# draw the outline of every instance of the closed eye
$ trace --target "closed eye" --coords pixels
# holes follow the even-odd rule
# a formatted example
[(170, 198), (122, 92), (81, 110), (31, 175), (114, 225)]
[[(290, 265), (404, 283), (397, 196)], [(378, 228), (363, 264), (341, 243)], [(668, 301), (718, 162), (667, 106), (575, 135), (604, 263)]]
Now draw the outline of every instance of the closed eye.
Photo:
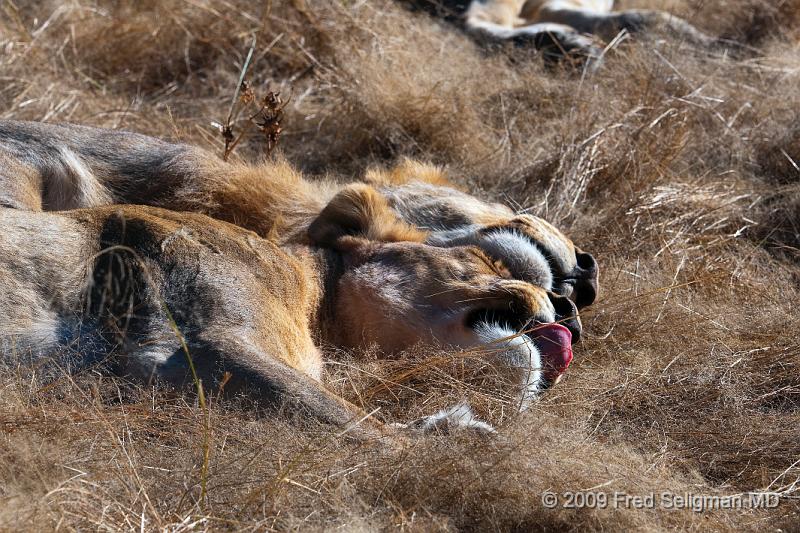
[(514, 228), (493, 228), (492, 230), (484, 233), (481, 243), (481, 248), (494, 259), (503, 263), (514, 277), (540, 287), (551, 290), (553, 278), (552, 257), (550, 262), (539, 246), (527, 236)]
[(554, 285), (560, 285), (564, 283), (568, 283), (571, 279), (573, 282), (575, 278), (571, 278), (564, 275), (560, 275), (560, 270), (557, 266), (557, 262), (552, 252), (545, 247), (539, 242), (535, 240), (529, 235), (523, 232), (517, 232), (517, 234), (524, 238), (527, 242), (539, 251), (546, 261), (553, 277), (553, 281)]

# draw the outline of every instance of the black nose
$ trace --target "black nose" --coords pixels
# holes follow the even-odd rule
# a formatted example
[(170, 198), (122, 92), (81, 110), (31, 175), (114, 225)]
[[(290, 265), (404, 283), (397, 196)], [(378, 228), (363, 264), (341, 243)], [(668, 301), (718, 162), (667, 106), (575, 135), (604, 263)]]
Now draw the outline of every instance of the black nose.
[(579, 309), (592, 304), (596, 300), (598, 289), (598, 267), (594, 257), (590, 254), (582, 252), (577, 252), (576, 257), (577, 265), (570, 275), (574, 280), (574, 289), (571, 297)]
[(556, 315), (556, 322), (566, 327), (571, 332), (573, 345), (580, 340), (582, 328), (576, 305), (573, 301), (566, 297), (557, 295), (550, 293), (549, 296), (554, 308)]

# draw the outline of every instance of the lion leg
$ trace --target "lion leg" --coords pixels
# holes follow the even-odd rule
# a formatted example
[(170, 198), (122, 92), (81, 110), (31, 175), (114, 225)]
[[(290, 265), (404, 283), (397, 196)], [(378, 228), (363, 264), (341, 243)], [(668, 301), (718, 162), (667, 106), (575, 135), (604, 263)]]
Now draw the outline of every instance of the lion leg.
[(226, 395), (247, 391), (247, 397), (255, 399), (259, 406), (271, 411), (278, 410), (291, 414), (311, 417), (323, 423), (335, 426), (358, 439), (376, 438), (387, 436), (390, 430), (356, 406), (334, 394), (313, 378), (254, 348), (242, 348), (222, 355), (226, 370), (231, 377), (225, 385)]
[(632, 33), (640, 33), (656, 30), (662, 30), (695, 44), (708, 46), (715, 40), (699, 30), (686, 21), (663, 11), (647, 10), (628, 10), (607, 13), (559, 7), (552, 7), (545, 5), (538, 13), (538, 21), (562, 24), (573, 28), (578, 32), (596, 35), (607, 41), (612, 40), (620, 31), (625, 30)]
[(186, 190), (194, 191), (195, 185), (219, 174), (223, 166), (212, 154), (195, 147), (167, 142), (136, 133), (66, 124), (62, 125), (33, 122), (1, 120), (0, 128), (0, 204), (30, 210), (56, 211), (100, 206), (116, 203), (154, 205), (170, 208), (179, 208)]
[[(602, 47), (589, 35), (580, 32), (568, 25), (548, 22), (542, 22), (513, 29), (512, 43), (523, 46), (531, 45), (541, 52), (546, 61), (559, 60), (568, 56), (576, 57), (599, 58), (602, 52)], [(590, 68), (595, 67), (594, 63), (589, 63)]]
[(332, 184), (307, 181), (287, 163), (281, 162), (253, 166), (224, 162), (211, 153), (198, 147), (164, 141), (137, 133), (67, 124), (61, 125), (43, 123), (0, 120), (0, 206), (39, 211), (58, 211), (114, 204), (148, 205), (172, 210), (202, 213), (246, 228), (270, 238), (280, 235), (286, 240), (303, 235), (302, 227), (320, 211), (336, 188)]
[(422, 433), (428, 433), (449, 434), (458, 431), (471, 431), (475, 433), (488, 435), (497, 433), (494, 427), (478, 418), (469, 404), (462, 402), (447, 409), (443, 409), (432, 415), (424, 417), (406, 424), (397, 424), (398, 427)]
[[(466, 16), (466, 26), (469, 31), (489, 41), (506, 42), (511, 42), (518, 46), (530, 46), (542, 52), (544, 59), (548, 61), (552, 60), (556, 61), (566, 56), (572, 56), (599, 57), (602, 50), (591, 36), (585, 34), (568, 24), (555, 21), (542, 21), (531, 24), (525, 24), (525, 20), (519, 19), (510, 24), (499, 22), (497, 17), (490, 17), (484, 12), (486, 7), (476, 0), (471, 6)], [(481, 6), (479, 10), (474, 7)]]
[[(342, 432), (361, 440), (387, 436), (393, 431), (357, 407), (331, 392), (313, 377), (291, 366), (247, 339), (223, 340), (218, 333), (193, 335), (186, 339), (188, 355), (176, 338), (145, 343), (142, 348), (126, 354), (124, 365), (112, 369), (117, 373), (139, 381), (156, 380), (177, 388), (194, 387), (192, 367), (206, 394), (228, 397), (242, 396), (253, 401), (258, 408), (273, 414), (278, 412), (293, 418), (309, 418), (340, 428)], [(201, 336), (215, 340), (201, 340)]]

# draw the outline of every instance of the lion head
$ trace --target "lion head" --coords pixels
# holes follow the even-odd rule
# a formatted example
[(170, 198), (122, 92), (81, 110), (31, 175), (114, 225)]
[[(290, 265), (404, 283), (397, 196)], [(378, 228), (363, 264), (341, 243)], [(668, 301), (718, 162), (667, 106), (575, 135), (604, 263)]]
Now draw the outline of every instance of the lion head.
[(376, 345), (386, 354), (399, 352), (421, 343), (442, 345), (462, 349), (486, 349), (494, 353), (503, 370), (514, 375), (514, 382), (521, 384), (523, 400), (528, 400), (560, 377), (572, 359), (572, 343), (582, 332), (573, 301), (548, 287), (521, 279), (502, 262), (495, 259), (481, 247), (466, 241), (462, 244), (450, 243), (446, 246), (431, 246), (437, 233), (420, 230), (397, 218), (384, 196), (368, 185), (352, 185), (339, 193), (310, 226), (309, 235), (314, 244), (337, 250), (343, 263), (334, 289), (333, 314), (336, 323), (329, 335), (333, 343), (345, 347)]
[(597, 297), (599, 269), (593, 256), (581, 250), (559, 230), (545, 220), (529, 214), (517, 214), (505, 205), (482, 201), (457, 189), (446, 181), (443, 170), (431, 165), (407, 160), (388, 171), (374, 169), (367, 173), (366, 181), (377, 186), (389, 205), (402, 220), (428, 231), (427, 244), (443, 247), (470, 245), (478, 246), (493, 258), (504, 263), (514, 278), (526, 281), (562, 296), (568, 296), (579, 310), (593, 303)]

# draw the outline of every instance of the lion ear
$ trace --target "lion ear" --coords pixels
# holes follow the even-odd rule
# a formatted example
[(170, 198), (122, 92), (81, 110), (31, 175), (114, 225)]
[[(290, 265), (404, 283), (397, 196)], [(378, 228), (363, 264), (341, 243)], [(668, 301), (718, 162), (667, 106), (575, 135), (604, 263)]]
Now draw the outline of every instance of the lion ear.
[(401, 241), (424, 242), (427, 237), (426, 233), (404, 222), (392, 211), (384, 197), (368, 184), (352, 184), (338, 192), (309, 227), (308, 234), (313, 244), (340, 249), (353, 247), (354, 237), (376, 242), (397, 242)]

